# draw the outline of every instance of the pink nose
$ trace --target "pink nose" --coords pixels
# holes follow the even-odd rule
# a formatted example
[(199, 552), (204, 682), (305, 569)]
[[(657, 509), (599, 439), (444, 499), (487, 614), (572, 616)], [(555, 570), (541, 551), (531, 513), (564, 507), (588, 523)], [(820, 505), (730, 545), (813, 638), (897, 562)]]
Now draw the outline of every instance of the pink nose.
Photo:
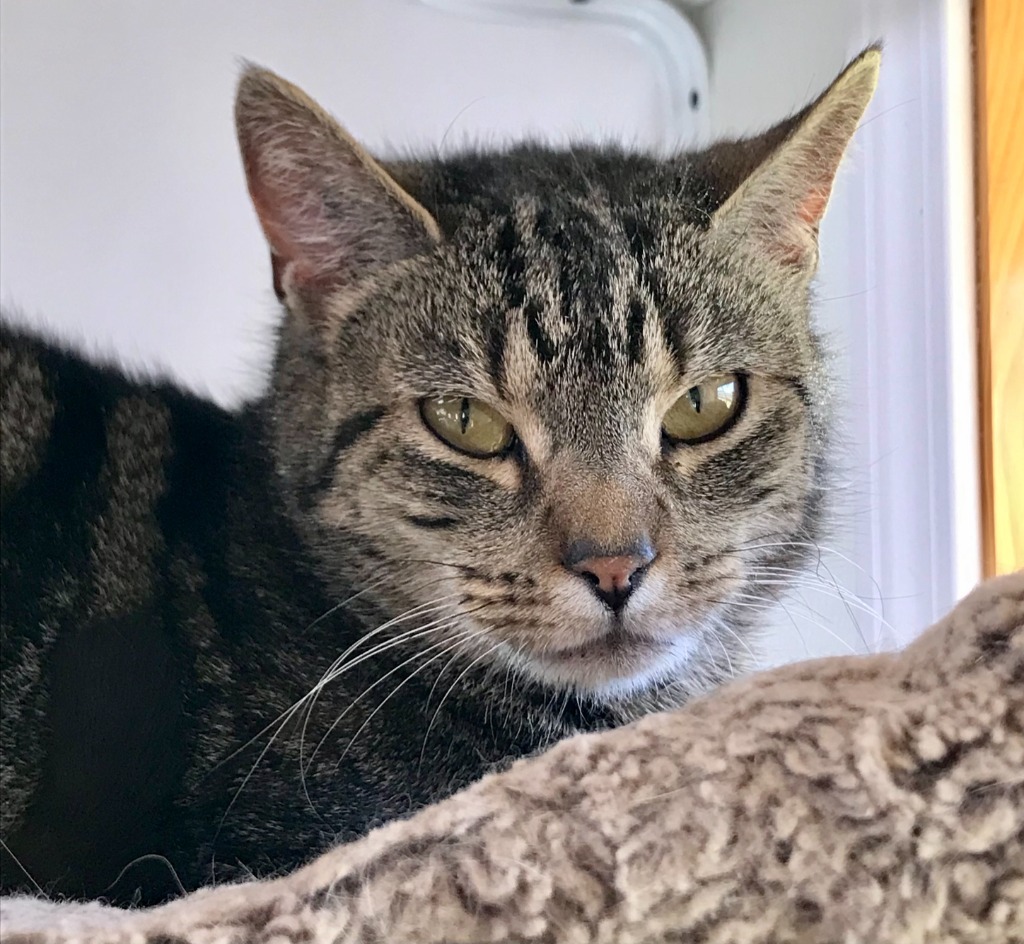
[(641, 559), (635, 556), (613, 556), (611, 557), (598, 557), (585, 559), (572, 568), (575, 572), (591, 580), (597, 590), (604, 594), (620, 593), (631, 589), (631, 581), (636, 571), (643, 565)]
[(656, 556), (648, 538), (645, 536), (615, 554), (601, 553), (601, 549), (587, 541), (575, 541), (567, 550), (563, 562), (567, 569), (588, 581), (597, 596), (615, 611), (619, 611), (639, 584), (645, 571)]

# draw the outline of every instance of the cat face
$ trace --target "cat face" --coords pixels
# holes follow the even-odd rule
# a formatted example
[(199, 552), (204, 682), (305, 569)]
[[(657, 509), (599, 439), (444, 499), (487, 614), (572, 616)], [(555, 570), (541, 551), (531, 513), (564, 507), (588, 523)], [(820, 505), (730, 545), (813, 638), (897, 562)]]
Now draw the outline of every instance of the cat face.
[(266, 72), (249, 71), (239, 89), (238, 126), (251, 194), (271, 246), (276, 289), (286, 308), (271, 401), (275, 455), (285, 490), (328, 579), (385, 598), (423, 650), (520, 673), (554, 686), (614, 699), (672, 680), (694, 689), (742, 664), (751, 607), (817, 536), (827, 440), (828, 377), (810, 324), (808, 287), (816, 259), (816, 230), (837, 165), (874, 86), (878, 55), (874, 49), (859, 58), (813, 106), (759, 139), (662, 162), (600, 148), (561, 153), (540, 148), (384, 166), (373, 161), (302, 93)]

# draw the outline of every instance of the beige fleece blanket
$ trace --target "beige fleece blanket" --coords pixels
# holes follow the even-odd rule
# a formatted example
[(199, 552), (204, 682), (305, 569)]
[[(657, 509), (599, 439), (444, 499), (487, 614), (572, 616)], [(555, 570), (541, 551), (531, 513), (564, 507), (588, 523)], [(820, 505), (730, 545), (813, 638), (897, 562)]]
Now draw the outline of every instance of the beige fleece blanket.
[(737, 682), (679, 712), (654, 716), (617, 731), (574, 738), (419, 814), (324, 855), (287, 878), (205, 890), (160, 908), (140, 912), (15, 898), (0, 903), (0, 932), (4, 941), (191, 942), (388, 942), (394, 944), (541, 942), (629, 944), (633, 942), (904, 944), (1024, 941), (1024, 572), (985, 584), (900, 654), (835, 658), (787, 666)]

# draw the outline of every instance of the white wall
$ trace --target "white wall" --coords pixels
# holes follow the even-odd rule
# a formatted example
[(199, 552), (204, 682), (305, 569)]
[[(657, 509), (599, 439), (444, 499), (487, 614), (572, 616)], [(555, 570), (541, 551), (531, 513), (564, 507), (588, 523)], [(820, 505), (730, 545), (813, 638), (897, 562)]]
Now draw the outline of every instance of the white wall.
[[(888, 42), (881, 86), (838, 184), (822, 233), (821, 324), (835, 341), (837, 383), (847, 399), (837, 531), (822, 551), (820, 572), (790, 597), (766, 644), (772, 661), (891, 645), (910, 638), (976, 580), (978, 562), (973, 420), (962, 404), (972, 404), (969, 203), (966, 0), (713, 0), (692, 11), (709, 48), (710, 102), (700, 55), (686, 29), (655, 0), (596, 0), (577, 6), (554, 0), (513, 0), (516, 15), (493, 15), (504, 0), (476, 0), (492, 12), (483, 21), (466, 13), (474, 0), (289, 0), (181, 0), (159, 5), (127, 0), (4, 0), (0, 6), (0, 301), (126, 361), (160, 368), (227, 403), (260, 389), (275, 314), (265, 251), (246, 196), (233, 138), (230, 107), (239, 56), (268, 65), (307, 88), (373, 148), (507, 136), (527, 127), (556, 137), (617, 135), (654, 148), (704, 135), (760, 129), (817, 94), (856, 50), (879, 35)], [(701, 87), (701, 110), (691, 114), (681, 106), (694, 86)]]

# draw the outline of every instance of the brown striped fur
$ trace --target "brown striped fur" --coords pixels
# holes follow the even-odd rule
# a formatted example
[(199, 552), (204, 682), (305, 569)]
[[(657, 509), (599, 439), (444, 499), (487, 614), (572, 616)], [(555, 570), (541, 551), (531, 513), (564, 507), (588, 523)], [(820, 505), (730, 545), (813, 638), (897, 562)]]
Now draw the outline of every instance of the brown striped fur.
[[(576, 731), (613, 726), (710, 690), (746, 666), (754, 627), (783, 575), (795, 574), (822, 533), (833, 387), (810, 313), (817, 229), (837, 167), (874, 88), (879, 51), (865, 51), (813, 105), (760, 137), (662, 160), (609, 148), (516, 147), (507, 152), (378, 164), (301, 92), (269, 72), (246, 70), (235, 112), (249, 191), (271, 249), (274, 284), (284, 309), (270, 394), (238, 413), (226, 413), (169, 385), (126, 376), (6, 325), (2, 328), (2, 754), (4, 887), (35, 881), (72, 894), (157, 897), (216, 878), (290, 867), (327, 844), (444, 796), (494, 767)], [(450, 449), (422, 422), (420, 401), (445, 394), (480, 399), (514, 424), (515, 447), (490, 460)], [(671, 442), (661, 430), (666, 411), (693, 386), (721, 372), (735, 376), (744, 406), (720, 433), (689, 446)], [(568, 561), (573, 547), (616, 560), (642, 541), (653, 556), (625, 604), (612, 606)]]

